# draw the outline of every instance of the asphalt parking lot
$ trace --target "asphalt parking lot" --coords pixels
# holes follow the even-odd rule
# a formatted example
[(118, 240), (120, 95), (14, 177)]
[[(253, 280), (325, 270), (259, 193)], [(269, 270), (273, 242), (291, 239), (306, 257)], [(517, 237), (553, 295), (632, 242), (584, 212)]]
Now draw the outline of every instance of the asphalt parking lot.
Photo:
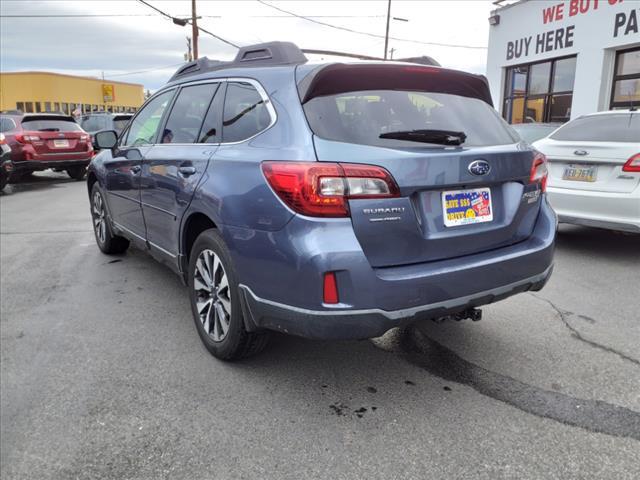
[(319, 342), (278, 335), (264, 354), (239, 363), (223, 363), (208, 355), (196, 334), (185, 290), (176, 275), (136, 249), (115, 258), (102, 255), (94, 244), (85, 185), (49, 171), (7, 188), (0, 198), (1, 307), (1, 478), (6, 479), (182, 478), (339, 479), (382, 478), (597, 478), (638, 479), (640, 470), (640, 237), (562, 225), (559, 236), (554, 275), (544, 291), (520, 295), (485, 308), (483, 321), (437, 324), (430, 322), (368, 342)]

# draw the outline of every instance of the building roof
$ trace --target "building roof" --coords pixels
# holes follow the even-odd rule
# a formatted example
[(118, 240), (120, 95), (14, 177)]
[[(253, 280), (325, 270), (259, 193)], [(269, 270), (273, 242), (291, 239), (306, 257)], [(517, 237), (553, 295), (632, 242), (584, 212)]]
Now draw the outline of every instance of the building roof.
[(79, 76), (54, 72), (38, 71), (17, 71), (15, 72), (0, 72), (0, 75), (47, 75), (65, 77), (69, 78), (86, 80), (111, 83), (134, 86), (144, 88), (142, 84), (112, 80), (108, 78), (103, 79), (101, 78), (95, 77)]

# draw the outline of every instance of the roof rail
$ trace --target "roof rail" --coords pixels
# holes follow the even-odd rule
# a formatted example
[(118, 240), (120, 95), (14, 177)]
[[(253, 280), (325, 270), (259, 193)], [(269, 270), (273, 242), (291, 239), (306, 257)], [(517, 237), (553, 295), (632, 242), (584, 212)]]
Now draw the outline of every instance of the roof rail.
[(294, 44), (290, 42), (269, 42), (265, 43), (241, 47), (238, 52), (234, 60), (230, 62), (225, 62), (217, 60), (212, 60), (206, 57), (187, 63), (179, 68), (170, 79), (170, 82), (176, 79), (189, 75), (236, 67), (271, 66), (294, 65), (304, 63), (308, 60), (303, 52)]

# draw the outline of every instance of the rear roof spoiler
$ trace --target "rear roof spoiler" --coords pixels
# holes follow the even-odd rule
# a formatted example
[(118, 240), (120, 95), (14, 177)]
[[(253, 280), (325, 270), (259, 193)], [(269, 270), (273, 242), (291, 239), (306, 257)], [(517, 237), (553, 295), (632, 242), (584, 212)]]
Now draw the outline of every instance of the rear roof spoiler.
[(492, 99), (486, 77), (455, 70), (451, 70), (439, 67), (407, 64), (352, 64), (337, 63), (320, 66), (304, 77), (298, 84), (298, 90), (300, 98), (303, 104), (316, 97), (357, 91), (378, 90), (402, 90), (446, 93), (480, 99), (493, 107)]

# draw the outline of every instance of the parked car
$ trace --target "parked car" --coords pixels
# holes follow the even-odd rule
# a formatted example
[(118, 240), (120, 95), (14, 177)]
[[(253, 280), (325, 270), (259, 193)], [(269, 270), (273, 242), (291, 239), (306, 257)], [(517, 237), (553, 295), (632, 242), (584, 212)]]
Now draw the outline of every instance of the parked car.
[(120, 113), (98, 112), (86, 114), (81, 117), (80, 124), (85, 131), (92, 135), (102, 130), (113, 130), (120, 134), (134, 114), (129, 113)]
[(520, 140), (494, 110), (485, 77), (442, 68), (403, 63), (310, 63), (294, 44), (277, 42), (241, 48), (234, 62), (216, 62), (204, 58), (180, 68), (169, 82), (146, 102), (117, 140), (115, 132), (99, 132), (94, 139), (100, 152), (90, 165), (87, 181), (96, 241), (103, 253), (123, 253), (132, 242), (180, 274), (187, 285), (196, 328), (207, 349), (219, 359), (234, 359), (258, 352), (265, 344), (269, 330), (322, 339), (359, 339), (379, 336), (389, 329), (427, 318), (479, 318), (479, 306), (525, 291), (542, 289), (552, 270), (556, 218), (545, 197), (546, 159)]
[(615, 230), (640, 233), (640, 112), (633, 110), (616, 110), (582, 116), (564, 125), (547, 138), (535, 142), (534, 146), (549, 158), (549, 200), (558, 214), (560, 222), (597, 227)]
[(523, 140), (532, 145), (536, 141), (546, 137), (561, 126), (561, 123), (522, 123), (520, 124), (514, 124), (510, 126), (520, 135)]
[(16, 175), (27, 175), (35, 171), (50, 169), (65, 170), (70, 177), (77, 180), (82, 180), (85, 175), (87, 166), (93, 156), (93, 148), (89, 136), (75, 121), (71, 116), (55, 114), (15, 114), (0, 116), (0, 127), (12, 152), (12, 159)]
[(11, 160), (11, 150), (6, 142), (4, 134), (0, 133), (0, 190), (1, 192), (9, 181), (13, 170), (13, 164)]

